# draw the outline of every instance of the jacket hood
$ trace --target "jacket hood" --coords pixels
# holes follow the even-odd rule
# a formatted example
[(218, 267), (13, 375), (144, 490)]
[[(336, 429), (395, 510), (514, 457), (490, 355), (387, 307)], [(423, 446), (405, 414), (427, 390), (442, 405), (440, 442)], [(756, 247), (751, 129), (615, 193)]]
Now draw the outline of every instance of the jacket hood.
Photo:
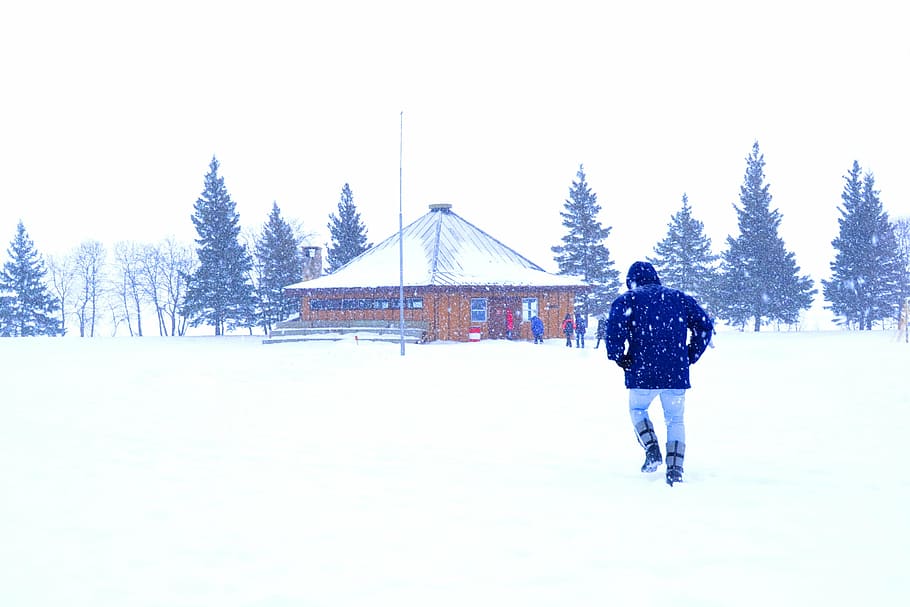
[(626, 284), (629, 289), (633, 289), (639, 287), (650, 284), (654, 284), (661, 285), (657, 272), (650, 262), (637, 261), (632, 264), (627, 275)]

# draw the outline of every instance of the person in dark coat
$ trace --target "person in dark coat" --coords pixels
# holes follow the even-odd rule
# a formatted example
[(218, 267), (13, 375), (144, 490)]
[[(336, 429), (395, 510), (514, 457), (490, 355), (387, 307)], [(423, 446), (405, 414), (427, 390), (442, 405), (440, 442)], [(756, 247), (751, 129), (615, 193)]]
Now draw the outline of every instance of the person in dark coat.
[(572, 347), (572, 339), (574, 332), (574, 323), (571, 314), (567, 313), (565, 316), (562, 326), (563, 331), (566, 337), (566, 347)]
[(606, 315), (602, 314), (598, 316), (596, 331), (596, 342), (595, 349), (598, 349), (601, 342), (602, 341), (606, 342), (607, 319)]
[(608, 356), (625, 371), (625, 385), (629, 390), (630, 415), (639, 442), (646, 451), (646, 458), (641, 472), (654, 472), (662, 462), (658, 439), (648, 413), (648, 408), (655, 397), (660, 396), (666, 424), (666, 479), (669, 485), (682, 481), (685, 446), (684, 407), (686, 390), (690, 388), (689, 367), (697, 361), (705, 351), (713, 331), (713, 324), (706, 312), (692, 297), (680, 291), (662, 286), (655, 268), (648, 262), (636, 261), (629, 269), (626, 283), (629, 290), (621, 295), (613, 302), (608, 319), (606, 342)]
[(584, 336), (585, 338), (587, 324), (584, 316), (579, 313), (576, 313), (574, 323), (575, 329), (576, 347), (580, 348), (584, 348)]
[(532, 317), (530, 322), (531, 330), (534, 337), (534, 344), (543, 344), (544, 329), (544, 325), (542, 320), (536, 315)]

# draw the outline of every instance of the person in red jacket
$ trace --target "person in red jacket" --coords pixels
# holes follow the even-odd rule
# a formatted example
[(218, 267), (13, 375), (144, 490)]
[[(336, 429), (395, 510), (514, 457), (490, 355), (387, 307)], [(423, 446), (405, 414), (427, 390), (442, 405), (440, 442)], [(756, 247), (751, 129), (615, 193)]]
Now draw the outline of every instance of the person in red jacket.
[(574, 322), (570, 313), (567, 313), (564, 320), (562, 325), (563, 331), (566, 336), (566, 347), (572, 347), (572, 340), (574, 333), (575, 328), (574, 326)]
[(513, 313), (511, 309), (506, 309), (506, 336), (510, 341), (513, 337), (514, 323), (514, 318)]

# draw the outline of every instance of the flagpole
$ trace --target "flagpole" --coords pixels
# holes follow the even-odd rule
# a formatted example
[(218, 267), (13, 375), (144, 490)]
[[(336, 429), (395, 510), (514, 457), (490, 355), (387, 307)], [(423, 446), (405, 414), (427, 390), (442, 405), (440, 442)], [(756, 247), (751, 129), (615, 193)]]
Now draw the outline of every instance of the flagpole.
[(403, 240), (402, 236), (403, 228), (402, 201), (402, 163), (403, 141), (403, 110), (400, 113), (400, 135), (399, 158), (399, 270), (400, 279), (399, 282), (399, 305), (400, 327), (400, 352), (401, 356), (405, 356), (405, 345), (404, 332), (405, 328), (404, 317), (404, 300), (403, 277)]

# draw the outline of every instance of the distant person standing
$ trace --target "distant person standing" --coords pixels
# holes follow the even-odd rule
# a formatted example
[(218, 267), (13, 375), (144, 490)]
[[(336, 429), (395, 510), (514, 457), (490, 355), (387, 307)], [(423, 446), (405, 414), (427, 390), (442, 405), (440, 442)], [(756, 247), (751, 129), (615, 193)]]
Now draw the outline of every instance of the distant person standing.
[(534, 344), (543, 343), (544, 329), (544, 325), (542, 320), (536, 315), (531, 318), (531, 329), (534, 339)]
[(654, 472), (662, 462), (658, 439), (648, 413), (648, 408), (655, 397), (660, 396), (666, 425), (666, 480), (669, 485), (682, 481), (685, 446), (684, 409), (686, 390), (690, 388), (689, 369), (704, 353), (713, 332), (712, 321), (702, 307), (690, 296), (680, 291), (662, 286), (656, 271), (650, 263), (637, 261), (629, 268), (626, 283), (629, 290), (614, 300), (609, 314), (606, 341), (608, 357), (625, 371), (625, 384), (629, 391), (629, 404), (631, 419), (639, 442), (647, 453), (641, 472)]
[(596, 342), (595, 349), (599, 349), (599, 345), (602, 340), (604, 341), (606, 346), (607, 319), (605, 314), (600, 314), (598, 318), (596, 330)]
[(576, 348), (585, 348), (585, 337), (587, 324), (584, 316), (579, 313), (576, 313), (574, 322), (575, 330)]
[(511, 309), (506, 309), (506, 336), (510, 341), (513, 337), (514, 323), (514, 318), (513, 313)]
[(572, 347), (572, 340), (574, 332), (574, 324), (571, 313), (566, 313), (562, 326), (563, 331), (566, 337), (566, 347)]

